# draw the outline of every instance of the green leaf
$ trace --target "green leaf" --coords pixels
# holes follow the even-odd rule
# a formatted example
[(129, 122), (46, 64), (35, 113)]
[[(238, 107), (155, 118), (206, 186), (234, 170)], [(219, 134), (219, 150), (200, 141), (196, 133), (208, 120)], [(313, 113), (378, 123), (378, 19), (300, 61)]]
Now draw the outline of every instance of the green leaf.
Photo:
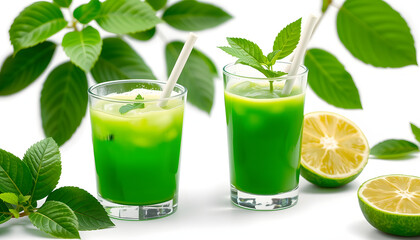
[(14, 205), (18, 205), (19, 204), (19, 200), (18, 196), (14, 193), (0, 193), (0, 199), (7, 203), (9, 203)]
[(145, 41), (149, 40), (155, 35), (156, 29), (155, 27), (154, 27), (150, 29), (145, 31), (134, 33), (130, 33), (129, 36), (133, 38), (141, 41)]
[(139, 32), (147, 30), (152, 28), (162, 21), (157, 17), (155, 12), (150, 5), (144, 2), (137, 0), (107, 0), (102, 3), (101, 11), (96, 20), (99, 25), (105, 30), (112, 33), (121, 34), (125, 34)]
[(72, 1), (73, 0), (53, 0), (53, 2), (57, 4), (59, 6), (64, 8), (68, 8), (71, 5)]
[(352, 109), (362, 109), (362, 107), (358, 90), (350, 74), (345, 69), (335, 56), (324, 50), (320, 49), (309, 49), (305, 58), (305, 66), (309, 68), (308, 79), (309, 85), (318, 96), (328, 103), (339, 108)]
[(61, 202), (55, 201), (47, 201), (39, 210), (30, 214), (29, 218), (33, 224), (42, 231), (52, 235), (52, 236), (60, 238), (80, 238), (78, 230), (78, 223), (77, 218), (73, 211), (65, 204)]
[(389, 159), (403, 157), (404, 157), (420, 150), (419, 149), (417, 145), (411, 142), (404, 140), (394, 139), (390, 139), (379, 143), (370, 149), (370, 154), (378, 158)]
[(200, 51), (197, 51), (197, 54), (200, 55), (201, 58), (205, 61), (209, 68), (212, 73), (217, 77), (218, 77), (218, 71), (216, 66), (212, 60), (210, 58)]
[(240, 52), (243, 57), (239, 57), (241, 58), (246, 57), (250, 57), (255, 59), (258, 63), (263, 64), (267, 63), (267, 59), (258, 45), (248, 40), (241, 38), (227, 38), (227, 40), (231, 47), (235, 49)]
[(146, 1), (153, 9), (157, 11), (158, 10), (159, 10), (166, 6), (167, 0), (146, 0)]
[(88, 23), (96, 18), (100, 12), (101, 6), (101, 2), (98, 0), (90, 0), (89, 3), (81, 5), (74, 10), (73, 15), (80, 23), (84, 24), (88, 24)]
[(19, 211), (18, 211), (15, 209), (8, 209), (11, 214), (12, 212), (12, 214), (17, 220), (19, 217)]
[(18, 202), (20, 203), (24, 203), (28, 201), (31, 197), (31, 195), (22, 196), (24, 195), (19, 195), (18, 198)]
[(381, 0), (347, 0), (340, 9), (337, 16), (337, 30), (340, 40), (344, 45), (353, 55), (353, 56), (366, 63), (378, 67), (391, 67), (395, 68), (410, 65), (417, 65), (416, 54), (413, 37), (410, 32), (410, 28), (398, 12), (393, 9), (385, 2)]
[(37, 200), (42, 199), (52, 192), (58, 183), (61, 173), (61, 160), (59, 149), (55, 141), (51, 138), (47, 138), (43, 140), (36, 143), (29, 148), (26, 152), (24, 156), (23, 160), (26, 164), (30, 170), (34, 183), (31, 193), (32, 199)]
[(96, 82), (103, 82), (112, 80), (129, 79), (156, 79), (151, 70), (137, 53), (125, 42), (119, 38), (108, 38), (103, 40), (103, 45), (101, 54), (97, 62), (91, 71), (91, 73)]
[(102, 205), (90, 194), (86, 191), (82, 189), (75, 187), (63, 187), (56, 190), (49, 195), (47, 199), (47, 202), (52, 200), (62, 202), (71, 208), (77, 217), (79, 225), (79, 230), (93, 230), (106, 228), (110, 227), (114, 225), (108, 216)]
[(322, 7), (321, 9), (322, 13), (325, 13), (328, 8), (332, 2), (332, 0), (322, 0)]
[[(136, 109), (140, 109), (145, 107), (144, 103), (134, 103), (132, 104), (128, 104), (121, 106), (119, 110), (120, 114), (124, 114), (130, 111)], [(136, 100), (144, 100), (144, 98), (140, 95), (142, 94), (138, 94), (135, 99)]]
[[(202, 58), (204, 54), (196, 49), (193, 49), (183, 70), (179, 78), (178, 83), (184, 86), (188, 89), (188, 101), (200, 109), (210, 113), (213, 104), (214, 92), (214, 80), (215, 76), (208, 64), (207, 60)], [(172, 70), (184, 44), (183, 42), (175, 41), (166, 45), (165, 53), (168, 77)]]
[(13, 54), (7, 57), (0, 71), (0, 95), (9, 95), (20, 91), (28, 86), (38, 78), (45, 70), (49, 64), (55, 51), (56, 45), (51, 42), (47, 41), (33, 47), (21, 50), (13, 56)]
[(14, 193), (18, 195), (20, 194), (25, 195), (30, 192), (33, 185), (32, 178), (28, 168), (25, 163), (20, 160), (19, 158), (8, 152), (0, 149), (0, 192), (7, 192)]
[(275, 39), (273, 46), (273, 51), (278, 51), (271, 58), (271, 64), (274, 65), (275, 61), (279, 59), (281, 59), (291, 54), (294, 50), (299, 42), (300, 38), (301, 30), (301, 18), (296, 21), (292, 23), (291, 23), (281, 30)]
[(87, 79), (85, 73), (70, 62), (66, 62), (53, 70), (48, 76), (43, 86), (41, 94), (41, 115), (43, 127), (45, 135), (54, 139), (58, 145), (64, 144), (72, 135), (75, 132), (86, 112), (87, 104)]
[(223, 23), (232, 18), (231, 16), (222, 9), (214, 5), (200, 2), (196, 1), (180, 1), (167, 8), (163, 14), (162, 19), (166, 22), (171, 26), (177, 29), (187, 31), (197, 31), (215, 27)]
[(9, 31), (10, 36), (10, 40), (14, 48), (15, 53), (22, 49), (34, 46), (44, 41), (67, 26), (67, 24), (60, 9), (52, 3), (42, 1), (40, 2), (36, 2), (24, 9), (15, 19)]
[(101, 52), (102, 44), (102, 40), (98, 31), (92, 27), (89, 26), (81, 31), (70, 32), (65, 35), (63, 39), (62, 45), (64, 50), (66, 54), (75, 65), (79, 67), (86, 72), (90, 71), (90, 70), (94, 65), (98, 58)]
[(12, 216), (11, 216), (7, 206), (1, 199), (0, 201), (0, 224), (4, 223), (11, 219)]
[(412, 123), (410, 123), (411, 128), (413, 135), (414, 133), (415, 138), (419, 143), (420, 141), (420, 128), (415, 125)]

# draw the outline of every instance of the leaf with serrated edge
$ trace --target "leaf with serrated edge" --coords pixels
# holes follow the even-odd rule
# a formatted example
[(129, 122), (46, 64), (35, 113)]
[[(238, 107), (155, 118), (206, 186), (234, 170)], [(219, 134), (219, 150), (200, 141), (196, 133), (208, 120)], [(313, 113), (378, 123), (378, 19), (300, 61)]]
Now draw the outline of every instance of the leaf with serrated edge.
[[(179, 78), (178, 83), (184, 86), (189, 90), (188, 97), (188, 101), (200, 109), (210, 113), (213, 104), (214, 94), (214, 78), (215, 76), (202, 56), (197, 49), (193, 49), (183, 70)], [(167, 70), (168, 76), (171, 71), (180, 53), (184, 43), (177, 41), (167, 44), (165, 51)]]
[(39, 200), (45, 197), (54, 190), (60, 178), (61, 172), (61, 159), (59, 150), (58, 146), (52, 138), (48, 138), (36, 143), (29, 148), (26, 152), (23, 159), (30, 171), (34, 181), (34, 185), (31, 191), (31, 195), (34, 200)]
[(101, 11), (96, 20), (99, 25), (105, 30), (112, 33), (121, 34), (125, 34), (139, 32), (154, 28), (157, 24), (162, 22), (156, 15), (156, 14), (152, 7), (148, 4), (144, 2), (137, 0), (107, 0), (102, 3)]
[(299, 42), (300, 38), (301, 28), (301, 18), (295, 21), (296, 22), (291, 23), (281, 30), (275, 39), (273, 46), (273, 51), (279, 50), (278, 51), (271, 59), (272, 59), (272, 64), (274, 64), (277, 59), (281, 59), (291, 54), (294, 50)]
[(71, 5), (72, 1), (73, 0), (54, 0), (52, 1), (61, 7), (66, 8), (67, 8)]
[(101, 54), (97, 62), (91, 71), (91, 73), (96, 82), (103, 82), (112, 80), (127, 79), (156, 79), (151, 70), (141, 57), (137, 54), (135, 50), (128, 45), (125, 41), (119, 38), (107, 38), (103, 40), (103, 45)]
[(59, 238), (80, 238), (78, 230), (78, 223), (77, 218), (73, 211), (65, 204), (61, 202), (55, 201), (47, 201), (38, 211), (34, 212), (29, 215), (29, 218), (33, 225), (45, 232)]
[(14, 193), (18, 195), (20, 194), (25, 195), (30, 192), (33, 185), (32, 178), (28, 168), (25, 163), (20, 160), (19, 158), (8, 152), (0, 149), (0, 192), (9, 192)]
[(246, 39), (240, 38), (227, 38), (227, 40), (230, 46), (235, 49), (242, 53), (243, 56), (247, 57), (251, 57), (261, 64), (263, 64), (267, 63), (267, 60), (262, 51), (257, 44), (253, 43), (253, 42)]
[(0, 201), (0, 224), (4, 223), (5, 222), (6, 222), (11, 219), (12, 216), (11, 215), (8, 209), (8, 208), (5, 203), (1, 200)]
[(53, 35), (66, 27), (67, 23), (60, 9), (52, 3), (40, 1), (42, 2), (36, 2), (24, 9), (15, 19), (9, 31), (10, 36), (10, 40), (14, 48), (15, 53), (22, 49), (34, 46), (46, 40)]
[(33, 47), (21, 50), (13, 56), (13, 54), (7, 57), (1, 68), (0, 75), (0, 95), (9, 95), (20, 91), (28, 86), (38, 78), (45, 70), (48, 66), (52, 58), (55, 51), (56, 45), (51, 42), (47, 41)]
[(97, 200), (97, 199), (90, 194), (86, 191), (82, 189), (75, 187), (63, 187), (56, 190), (49, 195), (46, 201), (56, 201), (63, 202), (73, 210), (78, 219), (79, 226), (79, 230), (92, 230), (101, 229), (109, 227), (114, 226), (103, 207)]
[(41, 94), (41, 113), (42, 123), (45, 135), (54, 139), (58, 145), (64, 144), (72, 135), (80, 124), (86, 112), (87, 106), (87, 79), (85, 73), (70, 62), (67, 62), (55, 68), (48, 76), (43, 86)]
[(417, 65), (416, 51), (413, 37), (410, 32), (410, 28), (398, 12), (393, 9), (383, 0), (348, 0), (344, 2), (337, 15), (337, 32), (340, 39), (344, 45), (353, 55), (353, 56), (366, 63), (378, 67), (389, 67), (396, 68), (411, 65)]
[(320, 49), (311, 49), (307, 51), (305, 59), (305, 66), (307, 66), (309, 70), (308, 75), (308, 79), (309, 85), (320, 98), (330, 104), (340, 108), (351, 109), (362, 109), (362, 107), (358, 90), (350, 74), (345, 69), (335, 56), (324, 50)]
[(420, 150), (419, 149), (417, 145), (411, 142), (406, 140), (396, 139), (390, 139), (379, 143), (372, 147), (370, 151), (370, 154), (378, 158), (389, 159), (403, 157), (404, 157)]
[(215, 27), (223, 23), (232, 18), (231, 16), (222, 9), (214, 5), (197, 1), (180, 1), (168, 7), (162, 15), (162, 19), (171, 26), (177, 29), (187, 31), (197, 31)]
[(89, 26), (81, 31), (70, 32), (65, 35), (63, 39), (62, 45), (64, 50), (66, 54), (75, 65), (79, 67), (86, 72), (89, 72), (94, 65), (98, 58), (101, 52), (102, 44), (102, 40), (98, 31), (92, 27)]
[(415, 138), (419, 143), (420, 141), (420, 128), (415, 125), (412, 123), (410, 123), (411, 128), (413, 135), (414, 133)]
[(13, 204), (14, 205), (18, 205), (19, 201), (19, 200), (18, 196), (14, 193), (0, 193), (0, 199), (7, 203)]
[(100, 12), (101, 6), (101, 2), (98, 0), (90, 0), (89, 3), (81, 5), (74, 10), (73, 15), (79, 22), (83, 24), (87, 24), (91, 21), (95, 19)]

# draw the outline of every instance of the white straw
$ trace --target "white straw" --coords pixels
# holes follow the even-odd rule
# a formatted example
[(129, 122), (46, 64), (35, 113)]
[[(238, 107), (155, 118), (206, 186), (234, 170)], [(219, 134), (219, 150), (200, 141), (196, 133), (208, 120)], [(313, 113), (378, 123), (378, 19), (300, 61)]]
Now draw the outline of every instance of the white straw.
[[(290, 70), (288, 71), (288, 75), (292, 76), (296, 75), (304, 57), (308, 43), (311, 37), (313, 29), (317, 22), (318, 18), (312, 14), (307, 18), (304, 30), (302, 33), (300, 42), (297, 48), (293, 57), (293, 60), (290, 66)], [(282, 94), (287, 95), (289, 95), (293, 87), (295, 80), (296, 79), (290, 79), (288, 80), (287, 80), (283, 89)]]
[[(198, 37), (195, 33), (190, 33), (188, 38), (184, 45), (178, 58), (174, 66), (165, 86), (162, 92), (161, 97), (162, 98), (166, 98), (170, 97), (174, 87), (183, 69), (196, 41)], [(167, 100), (166, 100), (159, 102), (159, 107), (163, 107), (167, 104)]]

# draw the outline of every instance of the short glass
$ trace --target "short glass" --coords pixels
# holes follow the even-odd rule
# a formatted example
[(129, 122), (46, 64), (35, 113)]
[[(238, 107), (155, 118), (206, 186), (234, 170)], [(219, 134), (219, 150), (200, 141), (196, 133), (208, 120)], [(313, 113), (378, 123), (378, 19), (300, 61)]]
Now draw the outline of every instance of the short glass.
[[(231, 186), (231, 199), (234, 204), (243, 208), (257, 210), (275, 210), (287, 208), (296, 204), (298, 199), (298, 188), (300, 168), (301, 143), (305, 94), (308, 69), (304, 66), (300, 66), (297, 74), (293, 76), (287, 75), (275, 78), (267, 78), (259, 72), (251, 67), (236, 63), (224, 66), (225, 108), (228, 134)], [(285, 62), (278, 62), (273, 66), (273, 70), (287, 72), (291, 63)], [(283, 93), (286, 81), (291, 90), (289, 94)]]
[[(110, 216), (117, 219), (130, 220), (141, 220), (157, 218), (167, 216), (175, 212), (177, 208), (179, 161), (181, 142), (184, 108), (187, 92), (186, 88), (176, 83), (171, 96), (165, 99), (159, 98), (166, 83), (154, 80), (119, 80), (101, 83), (90, 87), (88, 91), (96, 172), (97, 180), (98, 198)], [(121, 106), (127, 106), (130, 111), (121, 113)], [(139, 93), (145, 100), (135, 100)], [(166, 103), (163, 107), (159, 105), (162, 101)]]

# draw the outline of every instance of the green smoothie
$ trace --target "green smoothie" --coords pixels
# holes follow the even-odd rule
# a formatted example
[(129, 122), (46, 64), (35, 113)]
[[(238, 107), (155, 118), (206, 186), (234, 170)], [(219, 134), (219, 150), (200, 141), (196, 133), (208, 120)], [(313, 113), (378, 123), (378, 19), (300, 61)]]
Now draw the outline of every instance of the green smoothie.
[(244, 192), (261, 195), (273, 195), (290, 191), (298, 186), (299, 179), (301, 140), (304, 102), (305, 96), (300, 89), (295, 88), (289, 96), (282, 96), (283, 83), (274, 83), (272, 91), (268, 81), (255, 82), (243, 81), (226, 87), (225, 94), (225, 103), (228, 132), (228, 139), (230, 160), (231, 184), (237, 189)]
[[(180, 99), (169, 100), (164, 108), (159, 107), (156, 102), (144, 102), (144, 108), (134, 109), (124, 114), (119, 113), (119, 108), (127, 103), (98, 100), (91, 108), (92, 135), (97, 177), (98, 191), (102, 198), (115, 203), (127, 205), (147, 205), (165, 202), (176, 197), (181, 139), (184, 107), (184, 102)], [(161, 92), (148, 90), (140, 93), (146, 101), (159, 98)], [(121, 100), (127, 99), (134, 100), (138, 92), (109, 95), (106, 96)]]

